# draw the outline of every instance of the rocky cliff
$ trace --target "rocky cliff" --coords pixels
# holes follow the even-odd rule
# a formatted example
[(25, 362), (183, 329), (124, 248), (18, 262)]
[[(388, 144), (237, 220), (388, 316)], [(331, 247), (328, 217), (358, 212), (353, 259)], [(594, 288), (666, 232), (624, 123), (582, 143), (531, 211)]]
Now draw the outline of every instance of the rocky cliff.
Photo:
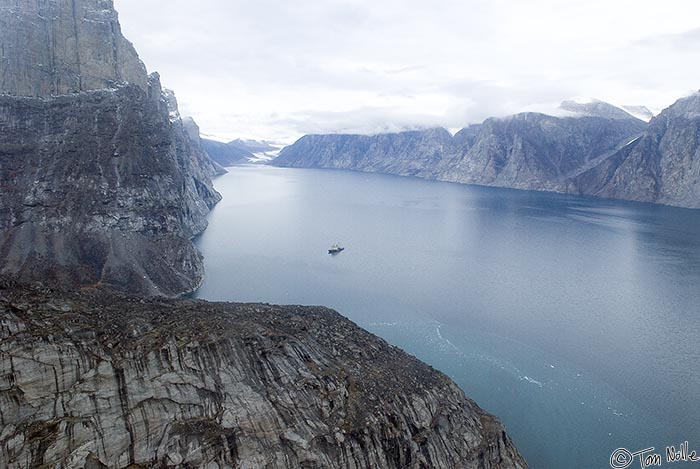
[(480, 124), (463, 129), (453, 137), (445, 129), (436, 129), (370, 136), (348, 135), (317, 135), (303, 137), (293, 145), (284, 149), (272, 164), (280, 166), (337, 168), (415, 176), (456, 182), (536, 190), (567, 191), (569, 179), (590, 168), (642, 132), (646, 124), (620, 109), (605, 103), (597, 102), (590, 105), (563, 104), (566, 111), (578, 113), (578, 117), (558, 117), (536, 113), (525, 113), (505, 118), (491, 118)]
[(700, 208), (700, 92), (678, 101), (652, 120), (647, 129), (641, 137), (631, 142), (593, 168), (574, 178), (571, 188), (572, 192), (612, 198), (617, 198), (674, 205), (692, 208)]
[(175, 295), (197, 288), (203, 275), (202, 259), (189, 239), (206, 228), (206, 214), (221, 197), (214, 191), (210, 179), (218, 170), (201, 148), (198, 137), (179, 116), (173, 96), (162, 91), (158, 74), (149, 75), (130, 44), (122, 37), (111, 0), (51, 0), (31, 2), (0, 0), (0, 41), (2, 60), (0, 91), (0, 272), (24, 280), (54, 281), (63, 285), (103, 285), (139, 293)]
[(140, 60), (132, 44), (123, 37), (112, 0), (50, 0), (32, 1), (0, 0), (0, 92), (18, 96), (42, 96), (58, 95), (98, 89), (112, 88), (120, 83), (131, 83), (146, 91), (148, 87), (146, 69)]
[(498, 422), (475, 405), (447, 377), (360, 328), (333, 311), (319, 307), (211, 303), (191, 300), (141, 299), (91, 291), (66, 293), (37, 286), (28, 288), (0, 280), (0, 467), (14, 469), (44, 467), (136, 468), (140, 467), (275, 468), (465, 468), (498, 469), (527, 467)]

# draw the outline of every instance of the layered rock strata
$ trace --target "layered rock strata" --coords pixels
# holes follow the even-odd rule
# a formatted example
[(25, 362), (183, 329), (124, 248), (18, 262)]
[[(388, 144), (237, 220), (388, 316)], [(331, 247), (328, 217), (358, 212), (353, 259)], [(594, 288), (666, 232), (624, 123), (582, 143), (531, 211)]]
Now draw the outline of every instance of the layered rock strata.
[(358, 327), (332, 310), (316, 307), (213, 303), (192, 300), (142, 299), (91, 291), (72, 293), (0, 282), (0, 466), (11, 469), (42, 467), (136, 468), (140, 467), (275, 468), (460, 468), (499, 469), (527, 467), (498, 421), (465, 397), (462, 391), (444, 375)]

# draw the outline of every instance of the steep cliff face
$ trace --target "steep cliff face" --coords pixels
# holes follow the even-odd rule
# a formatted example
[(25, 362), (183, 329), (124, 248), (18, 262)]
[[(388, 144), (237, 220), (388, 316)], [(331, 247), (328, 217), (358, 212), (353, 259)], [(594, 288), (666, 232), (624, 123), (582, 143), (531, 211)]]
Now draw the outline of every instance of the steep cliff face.
[[(139, 293), (173, 295), (196, 289), (203, 275), (202, 260), (189, 239), (205, 228), (207, 211), (220, 199), (209, 180), (218, 170), (201, 148), (198, 135), (194, 135), (179, 116), (174, 99), (162, 91), (157, 73), (149, 77), (130, 44), (121, 35), (111, 1), (95, 0), (20, 2), (0, 0), (0, 11), (3, 69), (0, 102), (0, 247), (1, 273), (25, 280), (55, 281), (64, 285), (104, 285)], [(75, 51), (75, 61), (60, 55)], [(48, 69), (37, 69), (39, 63), (51, 65)]]
[(186, 467), (251, 468), (255, 467), (362, 468), (465, 468), (498, 469), (527, 467), (498, 421), (478, 408), (446, 377), (326, 308), (248, 304), (215, 304), (201, 301), (129, 298), (94, 291), (63, 293), (38, 287), (29, 288), (0, 282), (0, 462), (4, 468), (67, 467)]
[(643, 201), (694, 208), (700, 208), (700, 93), (679, 100), (652, 120), (643, 136), (627, 145), (593, 168), (573, 179), (571, 191), (598, 196)]
[(112, 88), (121, 83), (131, 83), (145, 91), (148, 87), (146, 70), (131, 43), (122, 36), (117, 14), (111, 0), (50, 0), (32, 1), (0, 0), (0, 92), (17, 96), (43, 96), (58, 95), (98, 89)]
[(438, 129), (372, 136), (342, 135), (317, 135), (304, 137), (291, 146), (284, 149), (272, 164), (279, 166), (338, 168), (416, 176), (465, 183), (537, 190), (567, 191), (568, 179), (588, 169), (643, 131), (646, 123), (607, 103), (596, 103), (594, 107), (577, 107), (576, 111), (581, 117), (557, 117), (535, 113), (525, 113), (502, 119), (491, 118), (480, 124), (463, 129), (453, 137), (445, 129)]

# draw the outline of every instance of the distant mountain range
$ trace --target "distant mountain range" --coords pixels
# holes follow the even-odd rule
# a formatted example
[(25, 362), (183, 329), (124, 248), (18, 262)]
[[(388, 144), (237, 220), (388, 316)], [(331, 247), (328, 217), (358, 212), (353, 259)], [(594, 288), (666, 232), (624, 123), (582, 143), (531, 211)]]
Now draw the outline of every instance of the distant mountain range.
[(202, 138), (202, 146), (212, 159), (222, 166), (228, 166), (248, 162), (257, 158), (263, 153), (273, 153), (279, 151), (280, 147), (265, 141), (248, 140), (238, 139), (226, 143), (210, 139)]
[(639, 106), (623, 109), (598, 100), (582, 103), (570, 101), (563, 102), (556, 116), (539, 113), (523, 113), (504, 118), (491, 118), (463, 129), (453, 136), (446, 130), (440, 128), (371, 136), (357, 135), (307, 135), (283, 150), (271, 164), (278, 166), (335, 168), (413, 176), (462, 183), (599, 196), (696, 208), (700, 208), (700, 156), (697, 151), (700, 138), (700, 95), (696, 94), (680, 100), (647, 123), (631, 114), (649, 118), (651, 111)]

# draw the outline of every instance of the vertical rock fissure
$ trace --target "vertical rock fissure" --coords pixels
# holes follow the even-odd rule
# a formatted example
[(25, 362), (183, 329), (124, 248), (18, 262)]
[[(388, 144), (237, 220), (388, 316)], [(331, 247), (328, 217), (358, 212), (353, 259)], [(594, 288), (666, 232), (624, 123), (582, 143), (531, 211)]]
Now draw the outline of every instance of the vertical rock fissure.
[(57, 70), (56, 51), (56, 28), (51, 24), (49, 22), (53, 23), (56, 18), (49, 6), (47, 13), (48, 18), (45, 23), (46, 27), (46, 32), (49, 50), (50, 69), (50, 73), (52, 77), (52, 92), (57, 95), (60, 86), (59, 77), (60, 75)]
[(119, 83), (122, 79), (120, 68), (118, 64), (118, 56), (117, 35), (115, 30), (116, 26), (115, 22), (110, 22), (111, 37), (111, 41), (113, 61), (114, 75)]
[(114, 370), (115, 377), (117, 381), (118, 393), (123, 415), (125, 428), (128, 432), (130, 441), (128, 450), (129, 452), (129, 464), (135, 464), (135, 439), (134, 432), (129, 419), (129, 405), (128, 394), (125, 376), (124, 369), (115, 367)]
[(77, 83), (78, 87), (76, 91), (82, 91), (83, 87), (82, 84), (82, 80), (81, 61), (80, 57), (79, 36), (78, 25), (75, 0), (71, 0), (74, 31), (75, 47), (75, 54), (77, 74)]
[(4, 89), (6, 81), (6, 76), (8, 65), (5, 55), (5, 46), (4, 44), (0, 44), (0, 58), (2, 65), (2, 71), (0, 77), (0, 86)]

